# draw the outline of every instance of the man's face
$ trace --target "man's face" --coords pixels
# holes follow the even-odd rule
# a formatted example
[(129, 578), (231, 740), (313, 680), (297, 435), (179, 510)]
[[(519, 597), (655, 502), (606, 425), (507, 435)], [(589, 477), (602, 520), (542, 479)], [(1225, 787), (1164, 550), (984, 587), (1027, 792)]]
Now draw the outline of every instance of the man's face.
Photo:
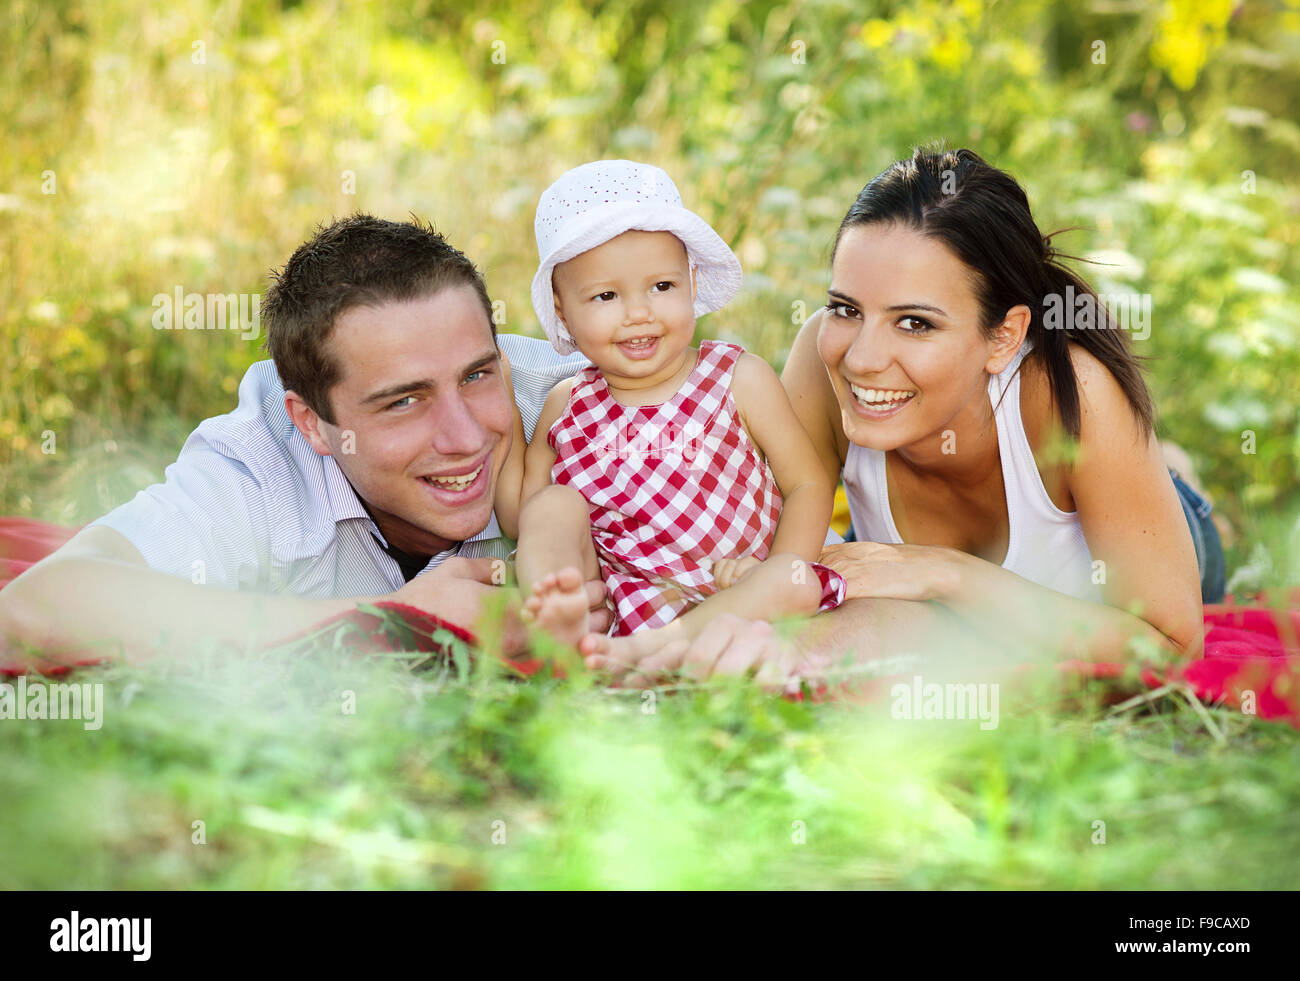
[(341, 314), (328, 341), (342, 377), (328, 395), (337, 421), (329, 425), (309, 410), (305, 434), (319, 453), (333, 455), (359, 496), (365, 501), (390, 544), (414, 554), (435, 554), (482, 531), (491, 517), (497, 481), (512, 440), (513, 398), (502, 374), (500, 358), (485, 310), (474, 288), (460, 285), (416, 300), (354, 307)]

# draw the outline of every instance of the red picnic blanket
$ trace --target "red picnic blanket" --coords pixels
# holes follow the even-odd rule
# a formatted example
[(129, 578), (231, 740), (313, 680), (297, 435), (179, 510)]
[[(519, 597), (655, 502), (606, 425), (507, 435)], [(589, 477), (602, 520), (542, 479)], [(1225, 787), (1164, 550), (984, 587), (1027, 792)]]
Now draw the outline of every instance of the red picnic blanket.
[[(1152, 687), (1175, 682), (1186, 683), (1202, 702), (1252, 710), (1259, 718), (1282, 720), (1300, 729), (1300, 588), (1283, 597), (1207, 605), (1203, 608), (1206, 634), (1202, 658), (1161, 670), (1143, 669), (1142, 682)], [(333, 618), (288, 641), (331, 629), (339, 630), (345, 644), (360, 652), (417, 651), (451, 657), (457, 642), (473, 647), (477, 641), (468, 631), (411, 607), (393, 603), (376, 604), (386, 615), (357, 610)], [(0, 588), (71, 538), (77, 530), (24, 518), (0, 517)], [(1120, 676), (1124, 665), (1073, 663), (1067, 667), (1095, 677)], [(527, 677), (544, 666), (539, 659), (505, 661), (516, 672)], [(23, 669), (0, 663), (0, 674), (18, 673)], [(67, 668), (55, 668), (50, 673), (62, 673)]]

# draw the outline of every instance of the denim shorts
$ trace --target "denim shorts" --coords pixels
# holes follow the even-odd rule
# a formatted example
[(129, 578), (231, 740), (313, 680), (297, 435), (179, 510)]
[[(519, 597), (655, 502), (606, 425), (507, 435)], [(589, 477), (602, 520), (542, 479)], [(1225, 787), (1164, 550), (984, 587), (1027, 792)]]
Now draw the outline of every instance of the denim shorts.
[(1217, 603), (1223, 601), (1226, 585), (1226, 561), (1219, 534), (1210, 516), (1212, 508), (1210, 502), (1195, 491), (1171, 468), (1170, 473), (1193, 538), (1201, 580), (1202, 600), (1206, 603)]
[[(1203, 603), (1218, 603), (1224, 599), (1226, 581), (1226, 560), (1218, 532), (1210, 516), (1212, 509), (1210, 502), (1194, 490), (1171, 468), (1169, 472), (1191, 532), (1199, 568)], [(855, 531), (851, 525), (843, 539), (847, 542), (856, 541)]]

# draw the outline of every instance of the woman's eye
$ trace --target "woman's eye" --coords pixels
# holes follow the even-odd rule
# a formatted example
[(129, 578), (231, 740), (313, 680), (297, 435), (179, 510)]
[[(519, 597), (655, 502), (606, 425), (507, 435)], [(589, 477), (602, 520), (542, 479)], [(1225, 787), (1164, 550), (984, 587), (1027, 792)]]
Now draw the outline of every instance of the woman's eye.
[(857, 317), (859, 312), (856, 308), (848, 304), (831, 301), (826, 304), (826, 309), (834, 316), (845, 319), (853, 319)]
[(934, 325), (928, 321), (922, 318), (913, 316), (902, 317), (898, 322), (901, 326), (910, 324), (915, 326), (905, 327), (906, 331), (912, 333), (924, 333), (934, 329)]

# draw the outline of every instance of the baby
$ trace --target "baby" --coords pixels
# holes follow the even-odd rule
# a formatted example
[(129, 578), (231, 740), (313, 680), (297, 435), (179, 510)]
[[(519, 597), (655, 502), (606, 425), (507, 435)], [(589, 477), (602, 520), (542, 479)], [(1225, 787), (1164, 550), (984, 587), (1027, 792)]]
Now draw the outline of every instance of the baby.
[[(580, 350), (593, 364), (551, 390), (527, 449), (517, 415), (514, 446), (500, 478), (496, 514), (505, 532), (518, 538), (517, 577), (526, 594), (525, 612), (560, 639), (609, 662), (633, 662), (673, 641), (693, 639), (712, 616), (728, 612), (765, 621), (832, 608), (844, 599), (843, 578), (817, 563), (832, 510), (833, 488), (775, 373), (765, 361), (733, 344), (709, 341), (692, 348), (697, 316), (719, 309), (733, 297), (741, 281), (741, 266), (729, 247), (703, 219), (685, 208), (672, 179), (657, 167), (625, 161), (599, 161), (568, 171), (541, 196), (535, 226), (541, 263), (532, 285), (533, 306), (557, 352)], [(602, 576), (615, 609), (610, 637), (589, 632), (585, 580)]]

